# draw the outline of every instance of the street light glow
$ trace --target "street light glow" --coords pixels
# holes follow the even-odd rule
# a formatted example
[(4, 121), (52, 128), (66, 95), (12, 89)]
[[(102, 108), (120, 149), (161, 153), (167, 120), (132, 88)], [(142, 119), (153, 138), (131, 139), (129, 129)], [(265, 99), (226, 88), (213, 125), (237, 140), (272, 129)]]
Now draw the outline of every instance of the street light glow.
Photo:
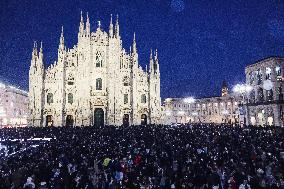
[(0, 88), (5, 88), (5, 84), (1, 83), (0, 84)]
[(236, 93), (249, 93), (252, 89), (253, 88), (249, 85), (243, 84), (238, 84), (234, 86), (233, 91)]
[(170, 98), (166, 98), (165, 101), (167, 102), (171, 102), (173, 100)]
[(184, 101), (186, 103), (194, 103), (195, 101), (196, 100), (192, 97), (187, 97), (189, 98), (185, 98)]
[(184, 115), (185, 113), (185, 112), (181, 110), (181, 111), (178, 112), (179, 115)]
[(199, 114), (196, 112), (192, 112), (193, 117), (194, 116), (197, 116)]
[(169, 116), (171, 115), (171, 112), (170, 111), (166, 111), (166, 115)]

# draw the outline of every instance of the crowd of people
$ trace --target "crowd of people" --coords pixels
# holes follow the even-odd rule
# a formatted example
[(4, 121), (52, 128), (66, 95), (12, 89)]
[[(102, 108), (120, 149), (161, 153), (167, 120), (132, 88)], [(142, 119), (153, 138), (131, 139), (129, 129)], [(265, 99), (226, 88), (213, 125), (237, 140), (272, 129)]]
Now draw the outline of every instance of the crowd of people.
[[(284, 188), (284, 143), (284, 129), (279, 127), (243, 127), (229, 125), (195, 124), (176, 126), (157, 125), (137, 126), (125, 126), (117, 127), (113, 126), (95, 127), (49, 127), (37, 128), (33, 127), (23, 128), (10, 128), (0, 129), (1, 145), (6, 147), (1, 149), (0, 164), (0, 188), (9, 189), (16, 189), (20, 188), (37, 189), (71, 189), (75, 188), (86, 189), (177, 189), (213, 189), (275, 189)], [(34, 138), (40, 138), (43, 140), (30, 140)]]

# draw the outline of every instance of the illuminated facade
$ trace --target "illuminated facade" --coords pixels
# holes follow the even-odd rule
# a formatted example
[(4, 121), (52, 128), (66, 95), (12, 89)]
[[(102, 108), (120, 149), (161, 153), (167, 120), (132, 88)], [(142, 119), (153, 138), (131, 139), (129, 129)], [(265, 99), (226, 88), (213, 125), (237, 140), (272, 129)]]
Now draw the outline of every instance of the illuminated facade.
[(56, 126), (67, 125), (104, 125), (102, 124), (114, 125), (131, 124), (136, 125), (149, 123), (153, 124), (161, 123), (160, 75), (158, 57), (157, 51), (150, 55), (149, 71), (143, 69), (138, 63), (138, 54), (136, 46), (135, 35), (129, 53), (122, 46), (122, 41), (120, 36), (118, 18), (114, 26), (111, 19), (108, 32), (104, 32), (99, 21), (95, 32), (91, 32), (90, 27), (90, 23), (88, 15), (85, 23), (82, 14), (78, 35), (78, 42), (72, 49), (67, 49), (64, 44), (63, 28), (62, 31), (58, 51), (58, 59), (45, 70), (44, 65), (43, 50), (41, 45), (39, 53), (36, 44), (34, 46), (29, 74), (29, 124), (35, 126), (48, 126), (52, 125)]
[(271, 125), (282, 126), (283, 124), (284, 114), (283, 116), (284, 108), (283, 89), (284, 85), (283, 78), (284, 62), (284, 58), (273, 57), (266, 59), (262, 60), (246, 67), (245, 71), (246, 75), (246, 84), (252, 87), (251, 91), (245, 95), (246, 102), (245, 106), (247, 110), (247, 124), (256, 125)]
[(196, 99), (190, 98), (168, 98), (164, 101), (165, 115), (164, 119), (167, 124), (175, 124), (196, 123), (240, 123), (240, 114), (239, 105), (241, 102), (241, 98), (238, 96), (228, 94), (228, 90), (227, 86), (223, 84), (222, 91), (222, 96), (205, 98)]
[(15, 126), (26, 126), (27, 124), (28, 104), (28, 93), (15, 87), (1, 83), (0, 84), (0, 127)]

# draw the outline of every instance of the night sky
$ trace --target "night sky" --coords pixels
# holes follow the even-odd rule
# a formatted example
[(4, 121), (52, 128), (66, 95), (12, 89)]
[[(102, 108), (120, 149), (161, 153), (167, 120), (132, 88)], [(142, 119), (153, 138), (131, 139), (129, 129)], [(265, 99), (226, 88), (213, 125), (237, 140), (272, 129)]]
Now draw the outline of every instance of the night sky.
[(110, 14), (119, 14), (120, 30), (123, 42), (123, 46), (128, 51), (135, 31), (140, 64), (144, 67), (149, 63), (149, 53), (151, 48), (158, 49), (161, 74), (161, 97), (181, 97), (192, 96), (199, 97), (220, 95), (220, 90), (223, 79), (227, 81), (230, 87), (245, 80), (244, 72), (245, 66), (270, 56), (284, 56), (284, 0), (165, 0), (92, 0), (88, 1), (46, 0), (0, 0), (0, 80), (13, 84), (27, 90), (28, 86), (28, 73), (34, 40), (43, 42), (46, 67), (56, 60), (60, 34), (62, 25), (64, 26), (65, 42), (67, 48), (72, 48), (77, 42), (77, 36), (80, 18), (80, 11), (89, 12), (92, 32), (96, 29), (98, 20), (100, 20), (104, 30), (108, 31)]

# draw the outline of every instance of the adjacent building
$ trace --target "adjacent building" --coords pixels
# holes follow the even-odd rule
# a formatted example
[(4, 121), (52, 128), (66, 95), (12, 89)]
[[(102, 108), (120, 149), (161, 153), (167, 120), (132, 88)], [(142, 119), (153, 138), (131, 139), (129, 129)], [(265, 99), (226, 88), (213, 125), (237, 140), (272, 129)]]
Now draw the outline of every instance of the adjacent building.
[(284, 82), (283, 78), (284, 64), (284, 58), (276, 57), (272, 57), (257, 62), (251, 65), (247, 66), (245, 70), (246, 78), (246, 84), (252, 87), (251, 91), (245, 95), (246, 102), (245, 107), (247, 111), (247, 124), (256, 125), (268, 125), (283, 126), (283, 115), (284, 107), (283, 92)]
[(166, 124), (174, 124), (197, 123), (229, 123), (233, 124), (236, 123), (240, 123), (241, 119), (240, 114), (240, 108), (241, 98), (237, 95), (229, 94), (228, 88), (226, 82), (224, 82), (222, 87), (221, 96), (195, 99), (191, 97), (187, 98), (169, 98), (165, 99), (164, 103), (165, 113), (165, 120)]
[(25, 126), (27, 125), (28, 105), (28, 93), (25, 91), (15, 87), (1, 83), (0, 84), (0, 129), (1, 127), (20, 126)]
[(81, 20), (79, 25), (78, 38), (78, 43), (72, 48), (66, 48), (63, 29), (61, 35), (58, 50), (58, 59), (47, 68), (44, 68), (44, 58), (42, 44), (39, 51), (35, 43), (33, 50), (31, 64), (29, 72), (29, 124), (35, 126), (44, 126), (99, 125), (105, 124), (112, 125), (132, 124), (134, 125), (147, 124), (157, 124), (161, 122), (160, 75), (158, 52), (150, 53), (149, 70), (142, 69), (139, 64), (138, 51), (136, 46), (135, 33), (133, 39), (133, 43), (128, 52), (122, 47), (122, 40), (120, 34), (120, 27), (117, 16), (115, 24), (113, 24), (112, 18), (109, 25), (108, 32), (104, 31), (99, 21), (96, 31), (92, 32), (88, 15), (85, 22), (81, 13)]

